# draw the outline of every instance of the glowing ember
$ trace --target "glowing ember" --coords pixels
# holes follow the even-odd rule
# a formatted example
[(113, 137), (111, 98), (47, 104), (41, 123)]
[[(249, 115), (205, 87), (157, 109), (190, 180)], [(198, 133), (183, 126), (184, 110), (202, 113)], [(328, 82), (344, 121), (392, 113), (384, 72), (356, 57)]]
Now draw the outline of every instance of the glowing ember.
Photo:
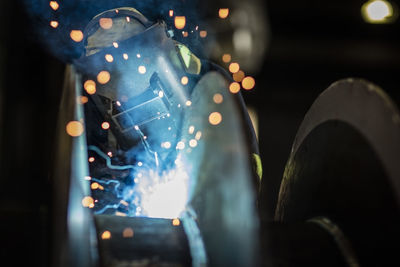
[(126, 53), (125, 54), (124, 52), (123, 57), (126, 61), (128, 58), (128, 54)]
[(241, 87), (239, 83), (236, 82), (232, 82), (229, 87), (230, 92), (233, 93), (237, 93), (239, 92)]
[(189, 81), (187, 76), (183, 76), (181, 79), (182, 86), (183, 85), (184, 85), (188, 84), (188, 80)]
[(94, 206), (94, 199), (92, 198), (93, 197), (87, 196), (83, 198), (82, 201), (82, 205), (85, 207), (93, 208)]
[(103, 240), (110, 239), (111, 238), (111, 234), (110, 231), (104, 231), (101, 236), (101, 237)]
[(206, 30), (202, 30), (202, 32), (201, 30), (199, 34), (201, 38), (205, 38), (207, 35), (207, 31)]
[(113, 155), (111, 151), (106, 154), (110, 157), (114, 156)]
[(183, 31), (182, 33), (183, 37), (188, 37), (188, 32), (187, 31)]
[(109, 62), (113, 62), (113, 60), (114, 60), (112, 55), (110, 54), (106, 54), (105, 57), (106, 61)]
[(214, 94), (213, 99), (213, 101), (217, 104), (219, 104), (223, 102), (223, 98), (222, 94), (218, 93), (216, 94)]
[(77, 121), (70, 121), (66, 126), (66, 131), (69, 135), (73, 137), (77, 137), (79, 136), (83, 133), (84, 129), (83, 124), (81, 122)]
[(235, 73), (239, 71), (240, 67), (238, 63), (231, 63), (229, 66), (229, 70), (231, 73)]
[(176, 218), (172, 220), (172, 225), (175, 226), (179, 226), (180, 224), (180, 220), (177, 218)]
[(173, 17), (174, 13), (174, 11), (173, 10), (169, 10), (169, 16), (172, 17)]
[(87, 93), (91, 95), (95, 93), (96, 93), (96, 83), (92, 80), (86, 80), (84, 84), (84, 88)]
[(79, 42), (83, 40), (83, 34), (81, 30), (71, 30), (70, 35), (71, 39), (76, 42)]
[(95, 158), (93, 157), (89, 157), (88, 161), (91, 163), (95, 161)]
[(57, 28), (59, 24), (58, 21), (51, 21), (50, 24), (51, 27), (56, 28)]
[(186, 17), (184, 16), (176, 16), (174, 20), (175, 27), (178, 29), (183, 29), (185, 27), (186, 23)]
[(233, 79), (237, 82), (241, 82), (245, 76), (244, 72), (240, 70), (239, 71), (233, 74)]
[(220, 18), (224, 19), (228, 17), (229, 13), (229, 8), (220, 8), (218, 13)]
[(110, 128), (110, 124), (107, 122), (103, 122), (101, 126), (102, 128), (102, 129), (106, 130)]
[(116, 48), (118, 48), (118, 46), (119, 46), (117, 42), (113, 42), (113, 46)]
[(185, 104), (187, 105), (185, 106), (191, 106), (192, 102), (189, 100), (187, 100)]
[(122, 236), (125, 238), (132, 238), (134, 234), (134, 232), (132, 228), (128, 227), (129, 228), (125, 228), (123, 231)]
[(57, 10), (59, 8), (59, 4), (55, 1), (50, 1), (49, 3), (50, 7), (54, 10)]
[(229, 54), (223, 54), (222, 59), (223, 62), (228, 63), (231, 61), (231, 55)]
[(146, 67), (142, 65), (138, 67), (138, 70), (140, 74), (145, 74), (146, 72)]
[(101, 18), (99, 21), (99, 23), (100, 27), (104, 29), (108, 29), (112, 28), (113, 22), (114, 21), (110, 18)]
[(210, 124), (215, 125), (217, 125), (221, 123), (222, 119), (222, 115), (218, 112), (212, 112), (209, 116), (209, 120)]
[(253, 77), (249, 76), (245, 77), (242, 81), (242, 87), (247, 90), (251, 90), (255, 85), (255, 81)]
[(110, 73), (107, 71), (101, 71), (97, 76), (97, 81), (101, 84), (105, 84), (109, 82), (110, 80)]

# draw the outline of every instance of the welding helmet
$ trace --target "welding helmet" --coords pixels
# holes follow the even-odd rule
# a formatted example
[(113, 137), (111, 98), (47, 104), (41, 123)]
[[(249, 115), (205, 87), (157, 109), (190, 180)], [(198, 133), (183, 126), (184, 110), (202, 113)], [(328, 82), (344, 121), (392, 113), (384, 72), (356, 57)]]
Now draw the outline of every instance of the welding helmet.
[(173, 35), (163, 21), (151, 22), (137, 10), (133, 8), (124, 7), (106, 11), (93, 18), (87, 26), (84, 32), (84, 39), (85, 53), (74, 63), (83, 74), (82, 84), (89, 94), (89, 97), (105, 120), (109, 122), (113, 137), (120, 149), (127, 150), (144, 141), (156, 151), (170, 147), (174, 148), (180, 134), (178, 130), (182, 120), (183, 110), (191, 104), (190, 99), (191, 89), (195, 83), (201, 69), (201, 62), (187, 47), (173, 40)]

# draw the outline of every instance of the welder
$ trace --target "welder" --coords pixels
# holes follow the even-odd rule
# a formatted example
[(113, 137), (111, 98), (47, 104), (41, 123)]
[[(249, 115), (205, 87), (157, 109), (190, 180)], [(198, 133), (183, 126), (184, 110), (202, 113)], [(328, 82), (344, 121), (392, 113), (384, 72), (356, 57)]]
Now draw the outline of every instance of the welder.
[[(85, 54), (73, 63), (82, 74), (82, 84), (90, 101), (85, 106), (88, 145), (99, 149), (110, 156), (114, 156), (114, 164), (141, 164), (151, 162), (155, 166), (161, 163), (166, 164), (173, 161), (181, 134), (182, 119), (185, 108), (191, 105), (191, 91), (206, 72), (215, 71), (230, 83), (231, 77), (220, 67), (206, 60), (202, 60), (192, 53), (189, 48), (173, 39), (173, 33), (163, 21), (152, 22), (134, 8), (124, 7), (106, 11), (93, 18), (84, 31)], [(261, 165), (258, 154), (258, 147), (253, 128), (241, 95), (237, 93), (236, 98), (249, 145), (250, 157), (253, 161), (255, 176), (261, 176)], [(96, 170), (101, 172), (104, 168), (97, 168)], [(129, 177), (126, 172), (123, 177)]]

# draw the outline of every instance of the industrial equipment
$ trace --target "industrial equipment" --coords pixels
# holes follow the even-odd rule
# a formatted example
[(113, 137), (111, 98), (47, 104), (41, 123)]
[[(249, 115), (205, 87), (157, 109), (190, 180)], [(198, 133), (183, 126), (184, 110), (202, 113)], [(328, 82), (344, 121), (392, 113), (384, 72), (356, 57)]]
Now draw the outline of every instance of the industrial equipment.
[(228, 91), (229, 80), (218, 67), (198, 59), (187, 47), (173, 41), (163, 22), (151, 23), (133, 8), (122, 8), (105, 12), (94, 18), (85, 33), (86, 55), (67, 68), (58, 129), (58, 149), (54, 188), (55, 200), (54, 266), (375, 266), (397, 262), (395, 241), (399, 239), (400, 166), (398, 162), (400, 150), (400, 117), (396, 107), (380, 88), (367, 81), (356, 79), (341, 80), (333, 84), (314, 102), (298, 131), (283, 177), (275, 221), (260, 221), (256, 205), (266, 197), (258, 194), (258, 177), (255, 171), (257, 163), (251, 155), (257, 152), (251, 126), (239, 95)]

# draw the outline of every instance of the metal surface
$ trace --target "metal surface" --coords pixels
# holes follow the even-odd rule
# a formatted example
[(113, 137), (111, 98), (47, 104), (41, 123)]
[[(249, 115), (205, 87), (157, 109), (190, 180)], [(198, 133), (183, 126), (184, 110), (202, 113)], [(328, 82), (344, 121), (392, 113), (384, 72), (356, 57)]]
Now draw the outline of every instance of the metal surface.
[(400, 166), (398, 162), (400, 155), (400, 121), (397, 109), (387, 95), (378, 87), (364, 80), (347, 79), (336, 82), (317, 98), (307, 114), (297, 134), (283, 177), (276, 214), (276, 220), (287, 223), (303, 222), (314, 217), (322, 216), (334, 221), (347, 237), (361, 265), (368, 266), (380, 266), (400, 262), (396, 256), (398, 246), (393, 246), (400, 237), (400, 231), (398, 227), (400, 223), (399, 201), (400, 197)]
[[(191, 258), (187, 239), (184, 231), (181, 222), (167, 219), (140, 217), (124, 217), (109, 215), (95, 215), (100, 256), (100, 266), (114, 267), (127, 266), (191, 266)], [(107, 230), (110, 234), (109, 239), (103, 235)], [(174, 221), (177, 225), (173, 225)]]
[(360, 266), (358, 260), (348, 239), (344, 234), (339, 227), (327, 218), (323, 217), (315, 217), (317, 218), (312, 218), (306, 222), (317, 224), (315, 225), (317, 225), (331, 234), (334, 239), (344, 258), (348, 266), (353, 267), (358, 267)]
[(92, 266), (95, 256), (95, 252), (91, 249), (93, 240), (94, 225), (90, 211), (82, 206), (81, 200), (89, 194), (89, 185), (84, 178), (88, 175), (86, 140), (86, 136), (84, 133), (77, 137), (72, 137), (67, 134), (66, 130), (66, 126), (69, 121), (83, 121), (83, 112), (78, 97), (81, 91), (80, 78), (72, 66), (68, 66), (65, 75), (65, 80), (61, 102), (57, 130), (56, 162), (53, 172), (53, 183), (54, 187), (53, 204), (54, 211), (53, 226), (53, 266)]
[[(189, 190), (190, 199), (188, 207), (196, 213), (196, 220), (202, 236), (207, 254), (209, 266), (254, 266), (258, 260), (258, 219), (255, 209), (256, 205), (254, 188), (252, 182), (253, 177), (251, 171), (249, 146), (246, 141), (243, 125), (235, 97), (227, 89), (227, 82), (218, 72), (209, 72), (199, 81), (191, 96), (191, 107), (185, 115), (183, 129), (187, 129), (191, 126), (202, 131), (202, 136), (193, 152), (187, 154), (188, 161), (195, 163), (192, 170), (191, 186)], [(220, 112), (223, 121), (216, 125), (209, 124), (209, 115), (213, 112)], [(223, 96), (223, 102), (217, 105), (213, 100), (213, 96), (218, 93)], [(191, 136), (183, 130), (183, 139), (190, 140)]]

